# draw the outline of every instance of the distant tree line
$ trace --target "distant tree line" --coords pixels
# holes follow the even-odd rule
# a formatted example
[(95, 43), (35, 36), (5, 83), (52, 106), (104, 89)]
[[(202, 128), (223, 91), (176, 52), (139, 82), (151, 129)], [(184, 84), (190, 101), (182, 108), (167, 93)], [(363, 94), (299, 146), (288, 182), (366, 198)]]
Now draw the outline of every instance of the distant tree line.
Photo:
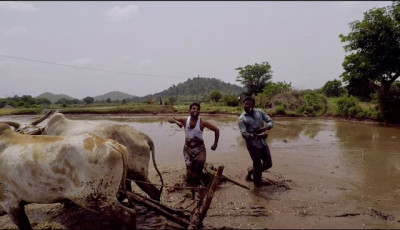
[(35, 98), (30, 95), (26, 95), (20, 96), (14, 95), (16, 96), (4, 98), (0, 98), (0, 108), (5, 108), (3, 107), (9, 106), (15, 108), (25, 108), (46, 107), (52, 105), (50, 104), (60, 105), (64, 107), (72, 105), (89, 105), (95, 103), (120, 103), (125, 104), (123, 103), (133, 102), (129, 98), (121, 100), (112, 100), (109, 98), (103, 101), (97, 101), (92, 97), (87, 96), (81, 100), (77, 99), (71, 99), (63, 98), (59, 99), (53, 103), (47, 98)]
[(28, 95), (24, 95), (20, 97), (16, 95), (14, 97), (0, 98), (0, 108), (2, 108), (6, 106), (11, 106), (15, 108), (19, 107), (28, 108), (43, 106), (47, 106), (51, 104), (51, 103), (48, 99), (44, 98), (33, 98), (32, 96)]

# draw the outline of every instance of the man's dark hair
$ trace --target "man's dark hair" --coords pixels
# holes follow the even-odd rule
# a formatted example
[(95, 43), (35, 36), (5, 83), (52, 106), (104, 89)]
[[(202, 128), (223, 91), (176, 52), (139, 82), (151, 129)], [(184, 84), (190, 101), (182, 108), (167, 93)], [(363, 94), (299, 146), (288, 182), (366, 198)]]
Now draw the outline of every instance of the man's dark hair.
[(190, 111), (192, 107), (193, 106), (195, 105), (198, 106), (199, 110), (201, 108), (199, 103), (195, 102), (191, 104), (190, 107)]
[(249, 100), (253, 101), (253, 104), (255, 104), (255, 99), (253, 97), (249, 96), (245, 97), (245, 98), (243, 102), (244, 103)]

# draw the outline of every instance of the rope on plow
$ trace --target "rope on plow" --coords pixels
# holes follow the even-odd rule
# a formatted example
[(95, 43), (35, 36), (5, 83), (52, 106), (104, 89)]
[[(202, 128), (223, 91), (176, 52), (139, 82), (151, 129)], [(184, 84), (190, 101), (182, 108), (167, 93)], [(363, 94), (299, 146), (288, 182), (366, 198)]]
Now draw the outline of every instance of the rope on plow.
[[(164, 187), (177, 188), (182, 189), (186, 189), (190, 190), (191, 189), (206, 190), (208, 188), (202, 187), (185, 187), (173, 186), (163, 185)], [(140, 181), (135, 180), (127, 179), (128, 181), (132, 181), (136, 183), (149, 184), (157, 186), (162, 186), (159, 184), (150, 183), (146, 182)]]

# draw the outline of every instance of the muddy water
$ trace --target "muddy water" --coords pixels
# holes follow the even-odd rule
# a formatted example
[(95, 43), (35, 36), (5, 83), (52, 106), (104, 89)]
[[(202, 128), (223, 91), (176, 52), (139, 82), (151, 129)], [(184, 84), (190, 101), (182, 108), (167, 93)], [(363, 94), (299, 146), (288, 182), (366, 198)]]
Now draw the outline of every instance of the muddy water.
[[(275, 127), (269, 131), (268, 143), (272, 152), (273, 166), (269, 172), (263, 174), (263, 178), (272, 178), (286, 182), (290, 186), (289, 190), (274, 186), (255, 190), (252, 184), (244, 180), (247, 167), (251, 166), (251, 161), (237, 125), (237, 116), (202, 116), (220, 128), (220, 140), (216, 151), (210, 150), (214, 137), (213, 132), (206, 129), (204, 134), (207, 150), (207, 161), (215, 165), (225, 165), (224, 174), (252, 188), (250, 192), (232, 185), (221, 186), (221, 192), (216, 194), (207, 216), (204, 221), (205, 225), (211, 228), (376, 228), (400, 228), (400, 145), (400, 128), (380, 125), (322, 119), (275, 118)], [(182, 154), (184, 131), (177, 126), (167, 122), (168, 116), (66, 116), (72, 119), (103, 120), (111, 122), (128, 124), (150, 136), (154, 141), (158, 166), (165, 170), (175, 166), (184, 167)], [(27, 123), (33, 120), (34, 116), (2, 116), (0, 121), (10, 120)]]

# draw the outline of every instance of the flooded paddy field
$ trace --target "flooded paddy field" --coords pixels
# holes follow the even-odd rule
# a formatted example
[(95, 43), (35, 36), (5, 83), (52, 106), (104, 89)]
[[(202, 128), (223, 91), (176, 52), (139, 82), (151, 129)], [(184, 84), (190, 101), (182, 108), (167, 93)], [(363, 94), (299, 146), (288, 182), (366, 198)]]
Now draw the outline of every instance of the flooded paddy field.
[[(275, 126), (269, 133), (267, 141), (271, 150), (273, 166), (269, 171), (263, 173), (263, 177), (280, 183), (255, 189), (251, 182), (245, 181), (246, 171), (252, 163), (237, 125), (237, 116), (217, 115), (201, 116), (220, 128), (220, 139), (216, 152), (210, 149), (214, 139), (214, 133), (206, 129), (203, 133), (207, 150), (207, 162), (215, 166), (224, 165), (223, 174), (249, 187), (248, 190), (228, 182), (221, 184), (215, 194), (203, 223), (206, 228), (226, 228), (249, 229), (272, 228), (333, 228), (337, 229), (350, 228), (400, 228), (400, 140), (400, 127), (316, 118), (274, 118)], [(171, 189), (181, 181), (185, 172), (182, 152), (185, 132), (176, 125), (167, 122), (169, 116), (147, 115), (134, 116), (130, 115), (65, 115), (69, 119), (100, 120), (129, 125), (151, 137), (155, 145), (156, 161), (164, 179), (164, 184), (172, 187), (165, 187), (160, 202), (171, 207), (190, 209), (194, 207), (185, 190)], [(64, 207), (60, 204), (52, 205), (28, 205), (26, 209), (29, 218), (34, 228), (58, 229), (63, 228), (83, 229), (93, 227), (98, 229), (110, 227), (108, 222), (85, 210), (75, 207)], [(179, 226), (159, 215), (142, 207), (138, 207), (138, 228), (179, 228)], [(36, 116), (1, 116), (0, 121), (16, 121), (22, 123), (28, 123), (36, 119)], [(15, 228), (8, 215), (0, 216), (0, 228)], [(150, 180), (159, 183), (155, 170), (150, 166)]]

